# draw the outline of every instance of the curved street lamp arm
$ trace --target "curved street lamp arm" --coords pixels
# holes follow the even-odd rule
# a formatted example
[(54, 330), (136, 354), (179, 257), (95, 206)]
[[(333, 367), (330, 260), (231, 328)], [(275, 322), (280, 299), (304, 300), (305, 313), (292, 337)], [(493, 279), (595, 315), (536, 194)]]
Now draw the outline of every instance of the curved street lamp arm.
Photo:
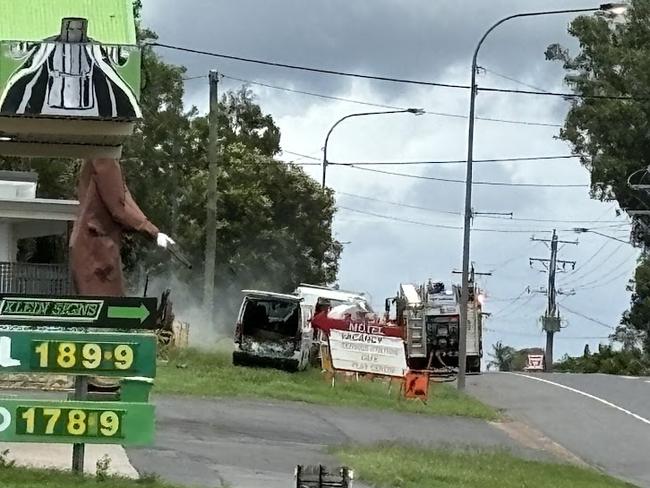
[(573, 228), (574, 232), (579, 233), (590, 233), (626, 244), (631, 244), (629, 240), (625, 240), (594, 230), (587, 228)]
[(479, 41), (475, 50), (473, 57), (473, 67), (476, 68), (477, 57), (481, 47), (487, 37), (495, 28), (509, 20), (517, 18), (537, 16), (547, 15), (592, 12), (602, 10), (602, 6), (598, 7), (579, 9), (569, 9), (550, 11), (541, 11), (522, 13), (511, 15), (501, 19), (492, 25), (484, 34)]
[(334, 129), (342, 122), (347, 119), (357, 117), (375, 115), (403, 113), (412, 113), (417, 115), (423, 112), (419, 109), (408, 108), (408, 109), (393, 110), (383, 111), (363, 112), (350, 114), (343, 117), (336, 121), (331, 127), (327, 133), (323, 149), (323, 170), (322, 187), (325, 188), (325, 181), (328, 162), (327, 155), (327, 151), (329, 139)]

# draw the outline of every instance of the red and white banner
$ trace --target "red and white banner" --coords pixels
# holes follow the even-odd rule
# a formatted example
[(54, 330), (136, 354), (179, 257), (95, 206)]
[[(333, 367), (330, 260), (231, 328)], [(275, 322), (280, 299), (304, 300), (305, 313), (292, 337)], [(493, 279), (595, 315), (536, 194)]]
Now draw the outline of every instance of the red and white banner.
[(315, 329), (323, 331), (328, 336), (331, 330), (337, 330), (384, 336), (402, 338), (403, 334), (402, 329), (398, 327), (374, 322), (365, 319), (361, 320), (349, 318), (331, 318), (324, 312), (315, 316), (312, 320), (312, 325)]

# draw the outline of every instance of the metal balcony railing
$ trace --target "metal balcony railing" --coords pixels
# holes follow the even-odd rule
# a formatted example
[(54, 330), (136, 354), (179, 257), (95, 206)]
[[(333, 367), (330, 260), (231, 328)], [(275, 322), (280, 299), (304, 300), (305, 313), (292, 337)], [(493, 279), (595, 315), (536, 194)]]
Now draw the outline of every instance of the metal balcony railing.
[(43, 264), (21, 263), (0, 262), (0, 293), (15, 293), (26, 294), (55, 295), (59, 296), (72, 294), (72, 284), (67, 264)]

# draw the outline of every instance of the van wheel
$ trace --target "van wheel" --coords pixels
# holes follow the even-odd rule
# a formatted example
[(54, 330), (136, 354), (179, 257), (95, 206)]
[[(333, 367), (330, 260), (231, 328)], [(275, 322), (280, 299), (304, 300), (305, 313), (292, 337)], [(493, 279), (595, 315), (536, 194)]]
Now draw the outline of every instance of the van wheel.
[(233, 366), (242, 366), (243, 364), (241, 360), (240, 361), (240, 356), (235, 351), (232, 356), (232, 362)]

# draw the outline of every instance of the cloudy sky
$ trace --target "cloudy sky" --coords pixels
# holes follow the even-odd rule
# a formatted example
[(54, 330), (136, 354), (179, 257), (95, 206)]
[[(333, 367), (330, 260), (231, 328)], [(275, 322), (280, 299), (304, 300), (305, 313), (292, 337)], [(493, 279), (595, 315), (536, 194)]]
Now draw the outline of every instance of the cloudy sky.
[[(472, 52), (481, 34), (496, 20), (509, 14), (525, 11), (592, 7), (588, 0), (272, 0), (184, 0), (145, 0), (144, 22), (158, 32), (163, 43), (245, 57), (342, 71), (468, 85)], [(616, 204), (589, 200), (587, 173), (575, 159), (476, 164), (475, 181), (490, 182), (585, 185), (569, 188), (475, 185), (473, 204), (476, 212), (513, 212), (515, 220), (476, 216), (470, 253), (478, 271), (494, 273), (481, 281), (488, 295), (485, 346), (500, 340), (517, 347), (544, 345), (538, 318), (544, 312), (545, 295), (525, 292), (545, 285), (546, 277), (539, 265), (529, 267), (529, 257), (548, 257), (548, 247), (530, 237), (549, 238), (554, 227), (563, 241), (579, 240), (579, 245), (562, 244), (559, 258), (577, 261), (576, 270), (559, 275), (560, 288), (576, 294), (560, 296), (566, 327), (557, 338), (556, 354), (581, 354), (586, 342), (593, 348), (606, 337), (630, 302), (626, 284), (633, 272), (637, 252), (629, 245), (591, 233), (578, 235), (570, 229), (583, 226), (626, 240), (629, 232), (624, 217), (616, 217)], [(378, 306), (396, 291), (400, 282), (420, 282), (430, 277), (450, 283), (461, 263), (464, 184), (383, 174), (346, 167), (330, 167), (327, 184), (336, 191), (340, 209), (335, 222), (336, 238), (346, 242), (340, 273), (341, 288), (369, 291)], [(200, 76), (215, 68), (225, 76), (222, 89), (238, 88), (241, 79), (273, 86), (383, 105), (423, 108), (431, 112), (465, 116), (470, 98), (467, 90), (372, 81), (305, 72), (159, 50), (166, 60), (187, 66), (189, 77)], [(357, 118), (342, 123), (331, 136), (328, 159), (335, 162), (463, 160), (466, 156), (467, 118), (429, 114), (421, 116), (400, 114)], [(570, 155), (570, 147), (555, 138), (569, 106), (561, 97), (481, 93), (477, 101), (479, 117), (526, 122), (519, 124), (480, 120), (476, 126), (475, 159)], [(565, 31), (572, 14), (513, 20), (492, 33), (481, 50), (479, 85), (523, 89), (564, 90), (562, 67), (543, 58), (548, 44), (558, 42), (575, 49), (576, 45)], [(294, 153), (320, 158), (326, 132), (337, 119), (350, 113), (381, 109), (252, 84), (263, 110), (272, 114), (282, 131), (283, 160), (315, 163)], [(464, 164), (413, 166), (372, 166), (368, 168), (428, 177), (463, 180)], [(205, 110), (208, 96), (207, 79), (187, 81), (187, 102)], [(320, 167), (307, 165), (306, 171), (320, 181)]]

